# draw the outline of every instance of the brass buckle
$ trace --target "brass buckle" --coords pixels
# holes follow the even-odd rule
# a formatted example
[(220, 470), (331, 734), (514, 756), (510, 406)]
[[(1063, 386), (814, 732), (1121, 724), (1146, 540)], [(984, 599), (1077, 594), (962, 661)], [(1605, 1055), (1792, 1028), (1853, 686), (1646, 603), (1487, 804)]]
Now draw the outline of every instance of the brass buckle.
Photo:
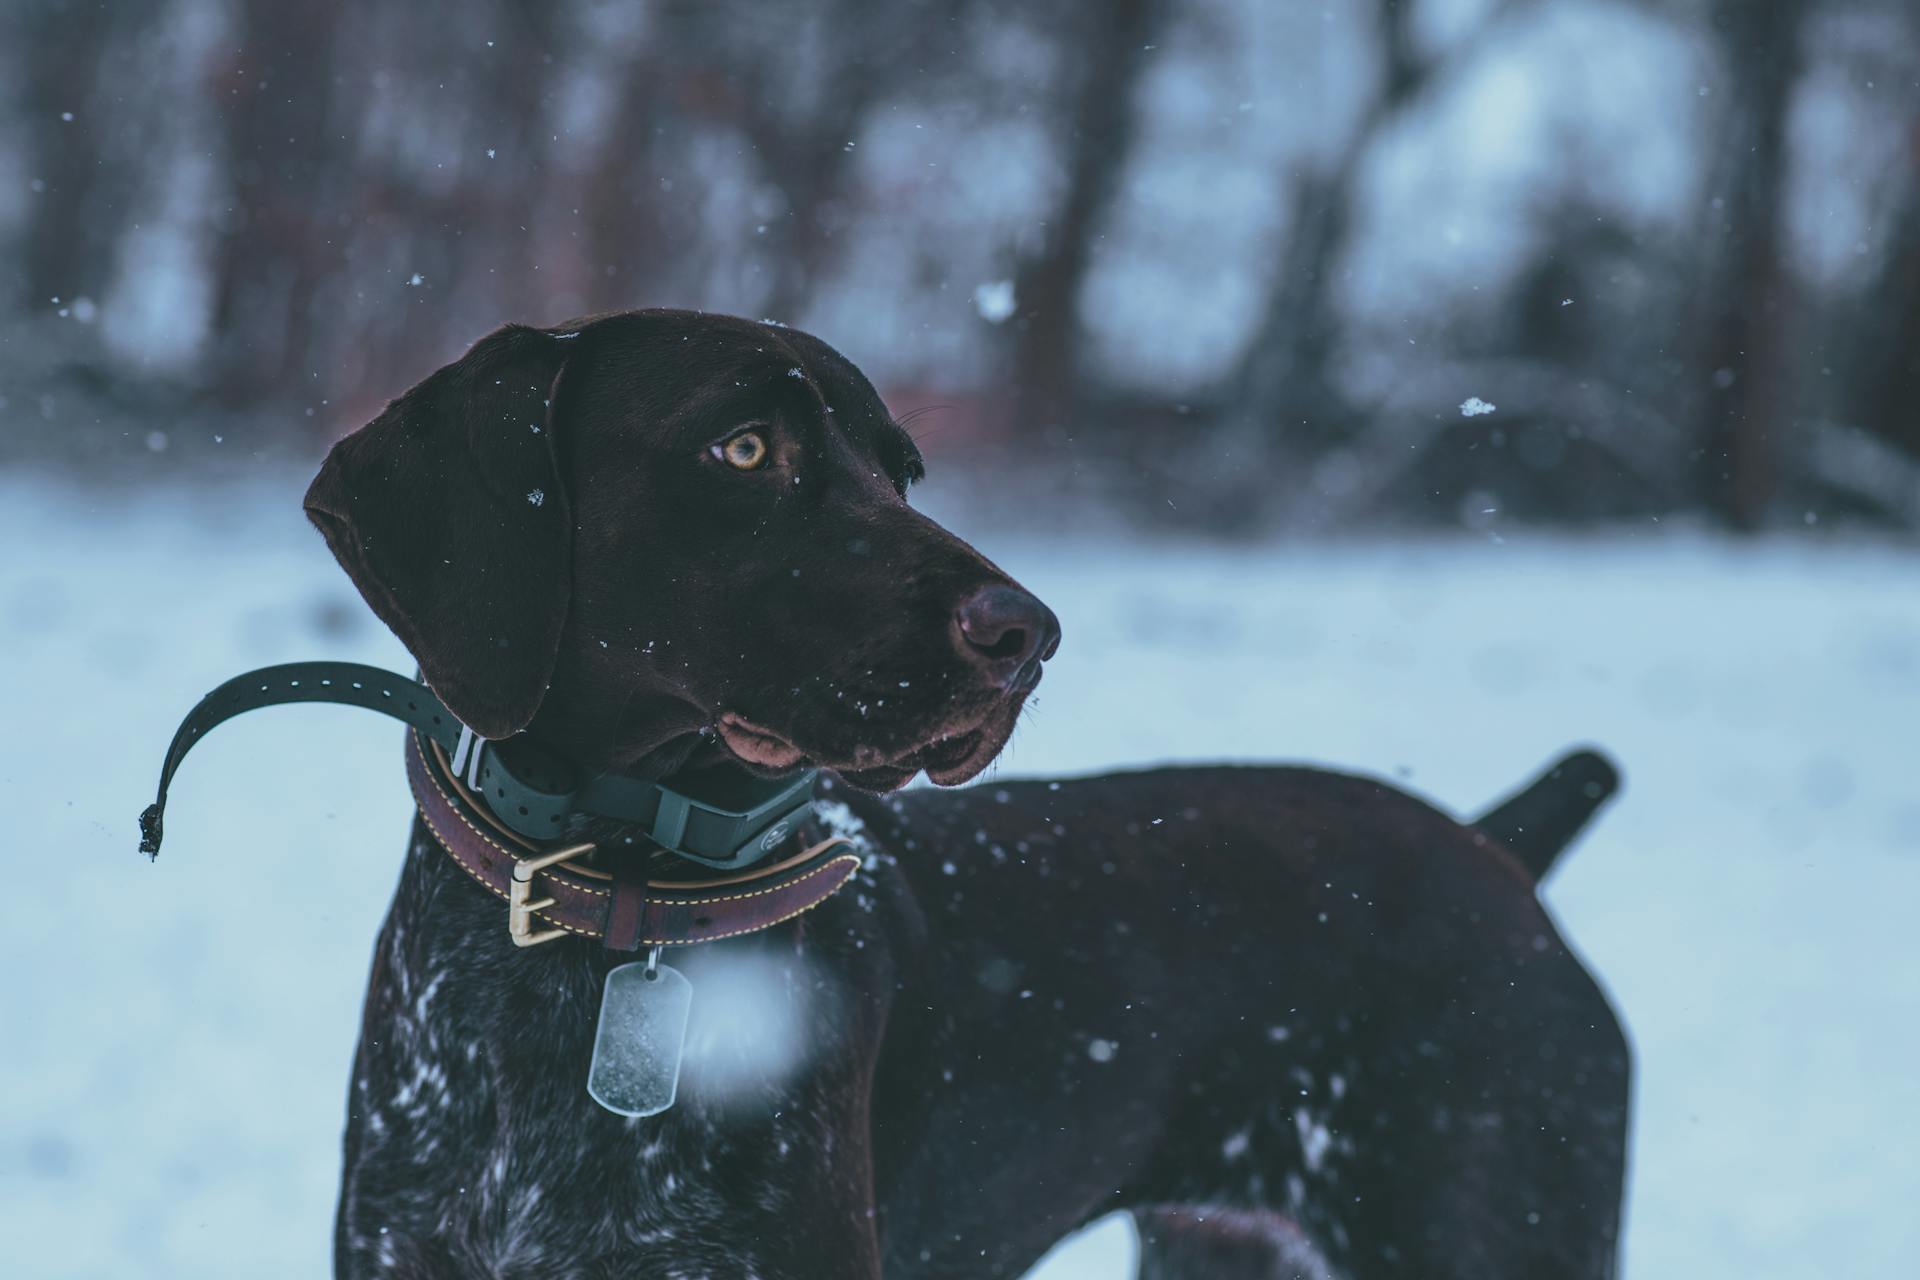
[(538, 932), (533, 931), (533, 913), (556, 905), (553, 897), (531, 900), (533, 877), (542, 870), (574, 858), (592, 853), (595, 847), (590, 841), (537, 856), (516, 859), (511, 873), (509, 889), (509, 934), (516, 947), (531, 947), (567, 936), (571, 931), (558, 927)]

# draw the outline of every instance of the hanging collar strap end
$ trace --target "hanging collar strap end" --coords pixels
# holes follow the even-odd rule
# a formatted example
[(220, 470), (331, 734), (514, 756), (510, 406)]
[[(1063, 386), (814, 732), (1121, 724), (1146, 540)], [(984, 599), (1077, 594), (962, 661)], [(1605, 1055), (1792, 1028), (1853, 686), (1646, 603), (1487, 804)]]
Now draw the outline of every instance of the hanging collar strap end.
[(527, 745), (517, 766), (506, 752), (462, 723), (425, 685), (378, 668), (353, 663), (313, 662), (278, 665), (244, 673), (213, 689), (182, 721), (168, 749), (154, 803), (140, 815), (141, 851), (153, 858), (160, 848), (168, 786), (187, 753), (210, 729), (239, 714), (268, 706), (312, 702), (357, 706), (403, 721), (451, 754), (451, 770), (506, 828), (532, 841), (563, 839), (574, 817), (603, 818), (647, 827), (654, 842), (678, 856), (715, 870), (738, 870), (772, 853), (812, 812), (815, 771), (809, 770), (770, 782), (755, 780), (730, 804), (711, 803), (662, 784), (606, 773), (575, 786), (578, 773), (571, 765)]

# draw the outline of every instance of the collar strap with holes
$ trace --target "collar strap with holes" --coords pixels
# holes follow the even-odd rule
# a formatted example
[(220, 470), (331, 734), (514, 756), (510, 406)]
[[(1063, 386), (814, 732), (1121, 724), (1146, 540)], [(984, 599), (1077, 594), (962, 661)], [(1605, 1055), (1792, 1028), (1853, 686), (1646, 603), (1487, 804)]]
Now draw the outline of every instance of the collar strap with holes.
[(613, 950), (692, 944), (756, 932), (797, 917), (833, 896), (858, 870), (862, 862), (843, 837), (833, 836), (772, 864), (739, 874), (693, 882), (647, 880), (641, 872), (596, 869), (583, 861), (595, 851), (593, 843), (543, 847), (504, 828), (481, 808), (454, 772), (443, 748), (416, 732), (408, 743), (407, 773), (420, 814), (436, 840), (462, 869), (508, 903), (508, 930), (514, 944), (525, 948), (572, 935), (595, 939)]
[(516, 836), (541, 842), (562, 838), (572, 817), (599, 817), (644, 827), (658, 846), (703, 866), (722, 871), (740, 870), (764, 859), (812, 813), (813, 770), (774, 780), (727, 778), (730, 794), (699, 797), (669, 786), (609, 773), (583, 779), (574, 766), (521, 736), (498, 743), (475, 736), (424, 684), (369, 665), (335, 662), (281, 664), (245, 673), (220, 685), (198, 703), (180, 725), (166, 754), (155, 803), (141, 814), (141, 851), (157, 856), (168, 787), (181, 761), (206, 732), (233, 716), (268, 706), (320, 702), (371, 709), (407, 723), (420, 735), (451, 754), (451, 768), (495, 820)]

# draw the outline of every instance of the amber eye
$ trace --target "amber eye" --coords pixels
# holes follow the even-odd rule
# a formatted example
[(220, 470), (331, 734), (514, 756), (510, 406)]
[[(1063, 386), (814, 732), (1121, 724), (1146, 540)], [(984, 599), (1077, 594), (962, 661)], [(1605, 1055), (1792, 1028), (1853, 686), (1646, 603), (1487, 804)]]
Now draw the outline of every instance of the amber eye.
[(747, 471), (756, 470), (764, 464), (768, 456), (769, 450), (762, 436), (754, 431), (743, 431), (712, 447), (713, 454), (738, 470)]

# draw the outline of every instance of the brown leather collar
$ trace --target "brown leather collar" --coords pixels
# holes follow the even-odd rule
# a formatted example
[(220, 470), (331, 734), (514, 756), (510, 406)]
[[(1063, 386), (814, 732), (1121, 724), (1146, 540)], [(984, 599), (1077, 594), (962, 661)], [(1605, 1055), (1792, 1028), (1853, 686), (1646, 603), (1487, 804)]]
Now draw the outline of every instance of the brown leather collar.
[(440, 746), (425, 742), (417, 732), (409, 736), (407, 774), (418, 809), (439, 844), (466, 872), (509, 903), (509, 931), (516, 945), (531, 946), (571, 934), (596, 939), (611, 950), (632, 951), (642, 947), (691, 944), (756, 932), (795, 917), (825, 901), (856, 873), (862, 862), (843, 837), (831, 837), (783, 861), (730, 876), (693, 882), (650, 881), (639, 874), (615, 874), (578, 862), (593, 852), (593, 844), (541, 848), (499, 826), (452, 774)]

